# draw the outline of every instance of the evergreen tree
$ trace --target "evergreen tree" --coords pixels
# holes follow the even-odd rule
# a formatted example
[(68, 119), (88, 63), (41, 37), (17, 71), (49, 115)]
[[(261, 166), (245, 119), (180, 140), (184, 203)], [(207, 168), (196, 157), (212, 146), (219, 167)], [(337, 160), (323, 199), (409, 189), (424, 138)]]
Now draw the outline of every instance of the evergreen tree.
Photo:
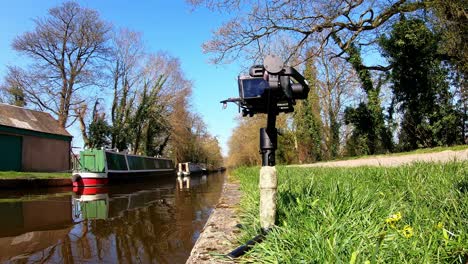
[(319, 161), (323, 159), (322, 146), (322, 134), (323, 124), (321, 118), (319, 97), (316, 84), (316, 70), (313, 59), (306, 64), (306, 67), (304, 73), (304, 78), (308, 81), (310, 89), (307, 99), (304, 100), (298, 103), (295, 110), (294, 117), (294, 123), (296, 131), (296, 138), (299, 163), (314, 161)]
[[(385, 125), (385, 120), (380, 98), (379, 97), (382, 83), (381, 79), (376, 85), (372, 80), (370, 69), (365, 67), (361, 56), (361, 52), (356, 45), (352, 44), (344, 50), (349, 54), (348, 61), (356, 71), (362, 87), (367, 95), (367, 102), (361, 102), (357, 108), (348, 107), (345, 111), (345, 123), (354, 125), (354, 130), (350, 140), (357, 140), (360, 142), (348, 142), (353, 146), (362, 148), (354, 150), (357, 155), (383, 153), (393, 150), (393, 143), (388, 129)], [(339, 42), (339, 38), (334, 38), (338, 45), (342, 46), (343, 44)]]
[(88, 130), (88, 147), (93, 148), (98, 148), (105, 147), (109, 146), (110, 142), (111, 128), (106, 121), (104, 117), (104, 114), (100, 115), (96, 115), (94, 119), (90, 124)]
[(393, 66), (391, 74), (391, 78), (393, 83), (392, 88), (395, 98), (395, 102), (400, 104), (400, 110), (404, 117), (401, 125), (400, 142), (402, 150), (410, 150), (422, 147), (433, 147), (439, 145), (453, 145), (462, 137), (458, 135), (462, 130), (457, 126), (459, 117), (453, 107), (447, 79), (447, 71), (442, 65), (438, 47), (440, 36), (429, 29), (422, 20), (416, 19), (407, 20), (403, 19), (394, 25), (389, 37), (381, 37), (380, 43), (385, 55)]

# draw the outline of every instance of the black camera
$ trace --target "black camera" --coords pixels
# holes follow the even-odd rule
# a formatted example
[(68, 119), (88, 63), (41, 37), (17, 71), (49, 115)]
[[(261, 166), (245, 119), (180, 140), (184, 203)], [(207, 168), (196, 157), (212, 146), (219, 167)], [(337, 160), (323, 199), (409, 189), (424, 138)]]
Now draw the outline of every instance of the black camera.
[(220, 102), (222, 103), (233, 102), (239, 105), (244, 116), (248, 115), (252, 116), (257, 113), (285, 113), (294, 111), (295, 100), (307, 98), (309, 87), (303, 76), (291, 67), (284, 67), (282, 62), (277, 56), (269, 55), (264, 59), (264, 65), (256, 65), (251, 67), (248, 76), (238, 76), (239, 98), (231, 98)]

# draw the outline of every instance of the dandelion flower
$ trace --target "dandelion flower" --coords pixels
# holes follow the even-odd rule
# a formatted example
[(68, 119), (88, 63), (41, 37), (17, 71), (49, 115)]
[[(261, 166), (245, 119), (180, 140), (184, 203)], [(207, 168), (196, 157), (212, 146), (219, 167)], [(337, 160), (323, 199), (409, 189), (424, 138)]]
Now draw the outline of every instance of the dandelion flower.
[(399, 212), (397, 212), (397, 213), (391, 216), (392, 217), (397, 221), (399, 221), (402, 217), (401, 213)]
[(405, 225), (402, 231), (403, 236), (406, 236), (404, 237), (409, 238), (413, 236), (414, 232), (413, 233), (413, 228), (411, 226), (407, 225)]
[(399, 221), (400, 219), (401, 221), (402, 216), (400, 212), (396, 212), (398, 213), (393, 214), (388, 218), (385, 220), (387, 224), (388, 224), (393, 227), (395, 226), (395, 223)]

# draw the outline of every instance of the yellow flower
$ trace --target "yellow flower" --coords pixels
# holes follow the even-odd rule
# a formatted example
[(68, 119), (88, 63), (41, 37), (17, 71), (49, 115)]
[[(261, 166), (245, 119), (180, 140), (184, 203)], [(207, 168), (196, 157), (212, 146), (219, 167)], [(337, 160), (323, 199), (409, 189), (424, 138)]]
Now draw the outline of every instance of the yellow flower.
[(444, 225), (443, 224), (442, 222), (437, 222), (439, 223), (435, 226), (439, 229), (442, 229)]
[(404, 235), (407, 239), (408, 238), (412, 237), (414, 232), (413, 233), (413, 228), (411, 226), (407, 225), (405, 225), (402, 231), (403, 237)]
[(401, 213), (399, 212), (398, 212), (395, 214), (391, 216), (397, 221), (399, 221), (402, 217)]
[(397, 221), (401, 220), (402, 216), (400, 212), (398, 212), (392, 215), (388, 218), (385, 220), (387, 224), (391, 225), (390, 226), (394, 227), (396, 222), (399, 222)]

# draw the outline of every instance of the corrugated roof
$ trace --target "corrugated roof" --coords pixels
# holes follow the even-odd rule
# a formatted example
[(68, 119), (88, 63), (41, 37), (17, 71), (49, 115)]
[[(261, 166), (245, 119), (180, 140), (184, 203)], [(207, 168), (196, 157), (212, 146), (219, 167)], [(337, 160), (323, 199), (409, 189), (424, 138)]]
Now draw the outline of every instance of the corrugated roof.
[(68, 136), (72, 137), (65, 129), (60, 127), (57, 120), (56, 120), (48, 113), (27, 109), (11, 105), (5, 104), (0, 103), (0, 125), (35, 131), (40, 132), (59, 135)]

